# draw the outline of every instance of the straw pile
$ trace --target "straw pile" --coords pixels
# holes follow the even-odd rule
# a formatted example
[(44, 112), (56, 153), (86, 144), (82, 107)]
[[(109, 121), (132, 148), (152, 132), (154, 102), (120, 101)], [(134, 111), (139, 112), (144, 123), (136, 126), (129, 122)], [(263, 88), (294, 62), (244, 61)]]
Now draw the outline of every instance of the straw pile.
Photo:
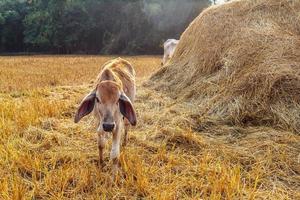
[(243, 125), (259, 125), (270, 126), (296, 132), (300, 132), (300, 0), (238, 0), (218, 6), (212, 6), (200, 14), (190, 25), (182, 35), (174, 56), (168, 64), (150, 78), (155, 88), (169, 93), (180, 102), (191, 101), (197, 114), (207, 119), (213, 119), (224, 124)]

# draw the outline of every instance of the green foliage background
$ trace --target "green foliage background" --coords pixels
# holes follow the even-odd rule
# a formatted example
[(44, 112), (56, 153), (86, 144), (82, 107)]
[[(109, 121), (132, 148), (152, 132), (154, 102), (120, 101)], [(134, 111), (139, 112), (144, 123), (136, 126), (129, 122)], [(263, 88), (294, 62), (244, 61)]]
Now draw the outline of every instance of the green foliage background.
[(106, 54), (156, 54), (162, 51), (161, 45), (163, 41), (169, 38), (178, 38), (192, 20), (199, 14), (201, 10), (211, 3), (207, 0), (0, 0), (0, 53), (15, 52), (26, 52), (68, 54), (76, 53), (95, 54), (99, 53)]

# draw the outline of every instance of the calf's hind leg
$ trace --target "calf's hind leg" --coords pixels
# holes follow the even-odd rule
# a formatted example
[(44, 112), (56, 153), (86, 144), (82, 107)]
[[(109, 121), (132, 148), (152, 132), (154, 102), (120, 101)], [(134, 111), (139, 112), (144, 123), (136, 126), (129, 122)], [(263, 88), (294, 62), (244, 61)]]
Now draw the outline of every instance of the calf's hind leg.
[(124, 130), (124, 137), (123, 141), (122, 146), (126, 146), (128, 141), (128, 133), (130, 126), (130, 124), (128, 120), (126, 119), (124, 119), (124, 127), (125, 125)]

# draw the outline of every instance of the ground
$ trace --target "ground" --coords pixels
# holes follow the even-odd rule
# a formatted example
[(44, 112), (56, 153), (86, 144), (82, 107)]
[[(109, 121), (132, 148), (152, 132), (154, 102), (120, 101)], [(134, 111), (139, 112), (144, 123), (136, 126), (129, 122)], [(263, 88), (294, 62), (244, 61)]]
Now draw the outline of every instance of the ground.
[(0, 199), (171, 199), (300, 199), (300, 156), (299, 135), (273, 129), (269, 127), (217, 127), (201, 126), (201, 119), (188, 113), (195, 106), (191, 103), (179, 103), (159, 91), (153, 90), (147, 78), (160, 67), (161, 57), (155, 56), (145, 56), (123, 57), (132, 63), (137, 72), (137, 97), (135, 104), (138, 115), (138, 125), (130, 131), (128, 145), (121, 150), (121, 171), (114, 181), (111, 175), (111, 163), (109, 159), (109, 144), (106, 149), (106, 166), (101, 171), (97, 164), (98, 159), (97, 144), (93, 117), (88, 117), (76, 125), (73, 121), (73, 116), (80, 101), (91, 89), (102, 64), (114, 56), (19, 56), (15, 57), (0, 57)]

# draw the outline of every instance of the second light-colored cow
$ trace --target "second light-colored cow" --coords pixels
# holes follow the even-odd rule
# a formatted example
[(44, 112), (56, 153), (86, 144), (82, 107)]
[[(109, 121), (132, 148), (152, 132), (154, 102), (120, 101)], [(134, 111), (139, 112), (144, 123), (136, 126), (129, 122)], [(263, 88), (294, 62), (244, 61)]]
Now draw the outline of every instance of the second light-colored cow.
[(166, 64), (166, 63), (173, 55), (175, 51), (176, 47), (179, 42), (179, 40), (173, 39), (168, 39), (164, 44), (164, 54), (163, 58), (162, 65)]
[(98, 137), (99, 157), (100, 165), (103, 165), (103, 152), (108, 135), (112, 132), (113, 141), (112, 142), (112, 147), (110, 157), (113, 161), (113, 169), (117, 169), (119, 163), (120, 143), (122, 132), (125, 129), (124, 143), (126, 144), (127, 138), (127, 132), (130, 124), (134, 126), (136, 125), (136, 114), (132, 102), (134, 101), (136, 89), (135, 82), (135, 71), (129, 62), (120, 58), (105, 63), (98, 77), (94, 88), (82, 101), (75, 116), (75, 123), (79, 122), (81, 118), (87, 115), (93, 111), (98, 121), (98, 125), (97, 129)]

